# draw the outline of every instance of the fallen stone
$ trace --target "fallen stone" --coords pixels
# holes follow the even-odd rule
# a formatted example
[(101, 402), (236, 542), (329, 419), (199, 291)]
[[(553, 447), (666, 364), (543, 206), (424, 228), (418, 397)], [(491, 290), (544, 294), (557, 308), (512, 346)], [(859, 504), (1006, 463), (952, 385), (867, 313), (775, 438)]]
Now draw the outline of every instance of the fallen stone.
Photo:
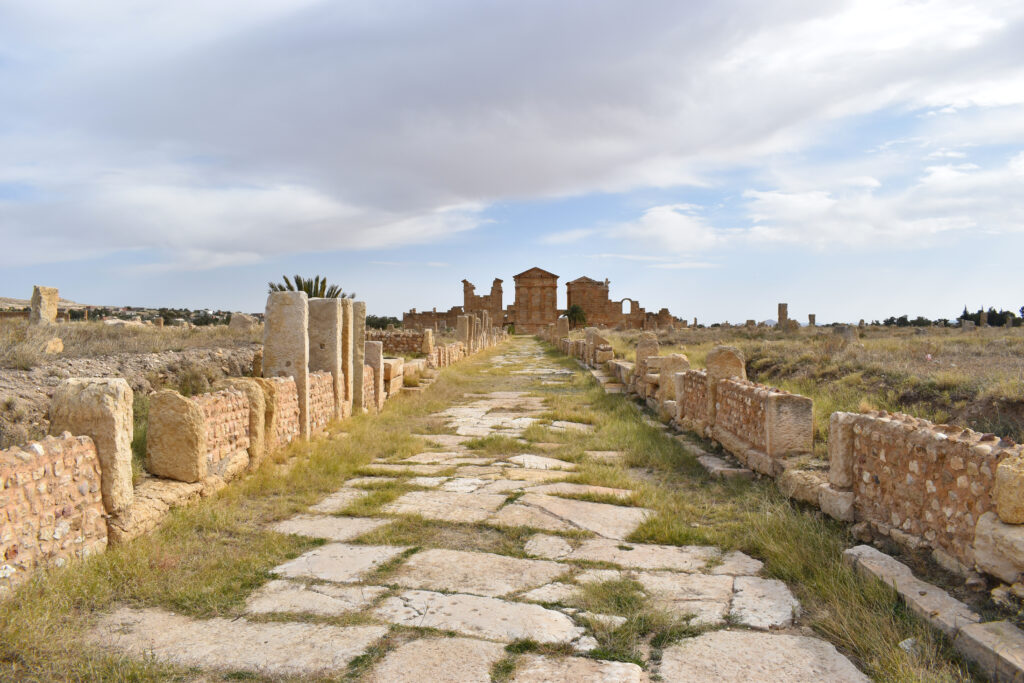
[(513, 503), (503, 507), (496, 513), (486, 519), (487, 523), (503, 527), (528, 527), (546, 531), (569, 531), (578, 530), (574, 526), (542, 510), (524, 505)]
[(498, 494), (458, 493), (439, 491), (413, 491), (405, 494), (385, 507), (384, 511), (391, 514), (418, 515), (425, 518), (446, 521), (472, 523), (483, 521), (505, 502), (506, 496)]
[(490, 671), (492, 665), (506, 656), (504, 647), (500, 644), (468, 638), (456, 637), (421, 639), (407, 643), (388, 653), (369, 675), (369, 682), (377, 683), (491, 683)]
[(651, 511), (641, 508), (629, 507), (565, 499), (528, 492), (520, 499), (520, 503), (540, 508), (559, 518), (570, 522), (579, 527), (609, 538), (624, 538), (634, 531), (649, 515)]
[(383, 519), (327, 516), (300, 515), (274, 524), (271, 528), (278, 533), (291, 534), (337, 541), (348, 541), (361, 535), (391, 523), (391, 520)]
[(549, 582), (567, 570), (563, 565), (545, 560), (519, 559), (496, 554), (442, 549), (430, 549), (418, 553), (409, 558), (390, 579), (391, 583), (408, 588), (418, 588), (457, 592), (495, 597), (536, 587)]
[(743, 631), (717, 631), (682, 641), (665, 649), (662, 656), (660, 675), (664, 681), (736, 681), (792, 683), (866, 683), (870, 680), (859, 671), (829, 643), (815, 638)]
[(765, 629), (786, 627), (792, 624), (794, 616), (799, 614), (800, 604), (782, 581), (749, 576), (737, 576), (734, 585), (735, 590), (730, 615), (739, 623), (752, 628)]
[(513, 683), (543, 683), (562, 682), (571, 683), (589, 681), (597, 683), (639, 683), (644, 680), (642, 669), (635, 664), (622, 662), (611, 662), (579, 657), (559, 657), (540, 655), (526, 655), (521, 660), (512, 679)]
[(331, 543), (310, 551), (273, 569), (272, 572), (280, 576), (292, 578), (312, 578), (337, 582), (350, 582), (359, 580), (367, 573), (404, 552), (408, 548), (393, 546), (362, 546), (339, 543)]
[[(585, 541), (569, 555), (568, 559), (611, 563), (626, 567), (641, 569), (669, 569), (678, 571), (695, 572), (703, 570), (708, 563), (720, 557), (720, 551), (716, 548), (708, 546), (674, 546), (647, 544), (624, 543), (606, 539), (593, 539)], [(722, 574), (733, 573), (722, 571)]]
[(508, 462), (518, 465), (528, 469), (547, 470), (574, 470), (577, 468), (576, 464), (553, 458), (529, 454), (523, 454), (507, 458)]
[(510, 602), (488, 597), (457, 594), (445, 594), (429, 591), (409, 590), (386, 600), (374, 611), (375, 615), (390, 623), (423, 628), (433, 628), (453, 631), (466, 635), (508, 642), (521, 639), (530, 639), (542, 643), (571, 642), (583, 634), (583, 629), (575, 625), (570, 618), (560, 612), (536, 605)]
[(329, 584), (314, 584), (310, 585), (284, 580), (272, 580), (250, 596), (246, 603), (246, 612), (260, 614), (273, 613), (306, 613), (327, 616), (335, 616), (363, 609), (386, 592), (386, 588), (374, 586), (341, 586)]
[(572, 546), (563, 538), (546, 534), (536, 534), (527, 541), (524, 547), (526, 553), (533, 556), (556, 560), (565, 558), (573, 551)]
[(102, 646), (124, 652), (139, 659), (152, 658), (182, 666), (231, 671), (248, 671), (268, 676), (309, 675), (341, 670), (388, 631), (384, 626), (360, 626), (344, 627), (290, 622), (253, 623), (243, 619), (222, 619), (196, 620), (155, 609), (137, 610), (124, 608), (102, 619), (93, 633), (95, 641)]

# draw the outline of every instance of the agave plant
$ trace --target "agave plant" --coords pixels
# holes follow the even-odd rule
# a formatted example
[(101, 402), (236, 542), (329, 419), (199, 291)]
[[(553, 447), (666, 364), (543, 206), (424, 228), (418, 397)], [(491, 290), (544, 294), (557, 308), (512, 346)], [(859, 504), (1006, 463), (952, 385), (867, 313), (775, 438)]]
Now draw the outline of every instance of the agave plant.
[(287, 275), (283, 275), (283, 283), (268, 282), (269, 292), (282, 291), (304, 291), (309, 298), (355, 298), (355, 293), (346, 294), (338, 285), (328, 285), (326, 278), (318, 275), (311, 279), (295, 275), (291, 281)]

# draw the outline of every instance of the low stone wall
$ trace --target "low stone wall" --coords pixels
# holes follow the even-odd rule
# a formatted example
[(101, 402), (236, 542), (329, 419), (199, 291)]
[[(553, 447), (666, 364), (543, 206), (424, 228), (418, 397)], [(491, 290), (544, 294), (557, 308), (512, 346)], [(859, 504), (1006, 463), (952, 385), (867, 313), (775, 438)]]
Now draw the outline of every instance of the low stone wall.
[(402, 358), (387, 358), (383, 360), (384, 383), (384, 387), (386, 394), (386, 398), (390, 399), (402, 391), (404, 383), (404, 364)]
[(708, 418), (708, 410), (707, 375), (705, 371), (699, 370), (688, 370), (681, 373), (677, 373), (673, 379), (676, 383), (677, 419), (681, 424), (699, 433), (703, 434)]
[(275, 389), (275, 442), (277, 446), (281, 447), (289, 443), (299, 436), (300, 431), (299, 424), (299, 408), (297, 387), (294, 379), (289, 377), (277, 377), (270, 379)]
[(366, 329), (366, 341), (382, 341), (385, 354), (403, 356), (424, 353), (424, 330), (390, 330)]
[(370, 366), (364, 366), (363, 385), (362, 389), (363, 395), (363, 405), (369, 409), (375, 406), (375, 386), (374, 369)]
[(205, 446), (207, 465), (207, 475), (222, 475), (232, 462), (243, 457), (247, 463), (250, 443), (250, 411), (249, 400), (245, 393), (236, 389), (225, 389), (220, 391), (199, 395), (192, 398), (202, 412), (205, 429)]
[(107, 546), (107, 531), (101, 492), (99, 460), (94, 442), (88, 437), (74, 437), (66, 432), (59, 437), (49, 436), (42, 440), (0, 451), (0, 595), (25, 579), (35, 567), (51, 564), (59, 566), (68, 560), (102, 550)]
[(312, 432), (321, 431), (334, 418), (335, 404), (334, 399), (333, 376), (328, 372), (314, 372), (309, 374), (309, 401), (310, 427)]

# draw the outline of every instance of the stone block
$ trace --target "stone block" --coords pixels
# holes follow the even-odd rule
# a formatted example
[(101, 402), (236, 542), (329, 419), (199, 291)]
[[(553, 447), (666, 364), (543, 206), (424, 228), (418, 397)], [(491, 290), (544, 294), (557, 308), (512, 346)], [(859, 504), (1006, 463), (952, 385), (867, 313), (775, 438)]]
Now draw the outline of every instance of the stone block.
[(659, 399), (661, 402), (677, 400), (676, 385), (674, 379), (676, 374), (690, 369), (690, 364), (688, 358), (683, 354), (675, 353), (660, 358)]
[(820, 488), (818, 503), (821, 511), (839, 521), (850, 522), (855, 521), (854, 495), (852, 491), (842, 491), (827, 485)]
[(811, 470), (786, 469), (777, 480), (777, 485), (781, 492), (789, 498), (811, 504), (815, 506), (819, 506), (819, 492), (825, 484), (825, 477), (823, 473)]
[(741, 351), (735, 347), (729, 346), (717, 346), (710, 351), (706, 358), (706, 370), (709, 381), (725, 379), (737, 379), (746, 380), (745, 361)]
[(365, 366), (372, 368), (373, 376), (373, 392), (375, 404), (373, 407), (377, 413), (383, 408), (384, 400), (386, 396), (385, 389), (383, 346), (382, 342), (374, 341), (364, 342)]
[(993, 494), (996, 510), (1001, 521), (1008, 524), (1024, 524), (1024, 457), (1010, 457), (1002, 460), (996, 470)]
[(556, 338), (564, 338), (569, 336), (569, 322), (567, 318), (563, 317), (556, 318), (555, 329)]
[(334, 404), (332, 419), (340, 419), (342, 415), (342, 407), (346, 394), (345, 379), (342, 364), (342, 335), (344, 318), (341, 298), (313, 298), (308, 301), (309, 313), (309, 372), (320, 371), (330, 373), (332, 380), (332, 389)]
[(995, 512), (986, 512), (978, 521), (975, 529), (974, 548), (975, 563), (979, 571), (993, 575), (1009, 584), (1017, 583), (1024, 568), (1024, 526), (1004, 524)]
[(207, 476), (207, 451), (205, 422), (202, 410), (197, 403), (184, 397), (173, 389), (155, 392), (150, 398), (149, 419), (147, 434), (147, 470), (154, 475), (189, 483), (202, 482)]
[(767, 397), (765, 405), (765, 421), (766, 451), (770, 457), (775, 458), (794, 453), (807, 453), (813, 449), (813, 402), (810, 398), (794, 394), (774, 393)]
[(1024, 633), (1008, 621), (998, 621), (965, 625), (959, 631), (954, 641), (954, 647), (966, 658), (974, 662), (996, 683), (1018, 683), (1024, 680)]
[(237, 313), (232, 313), (229, 324), (229, 328), (239, 330), (248, 330), (256, 328), (259, 323), (256, 317), (242, 313), (235, 312)]
[(434, 347), (433, 330), (427, 329), (423, 331), (421, 351), (424, 354), (428, 355), (433, 353)]
[(308, 375), (309, 347), (308, 324), (308, 301), (305, 292), (271, 292), (268, 296), (265, 315), (263, 377), (292, 377), (295, 381), (298, 394), (299, 414), (299, 433), (304, 438), (308, 438), (310, 431), (308, 408)]
[(361, 301), (354, 301), (352, 305), (353, 319), (352, 325), (353, 371), (353, 379), (352, 408), (354, 414), (360, 412), (364, 409), (363, 400), (363, 394), (365, 366), (365, 352), (366, 330), (365, 324), (366, 312), (366, 303)]
[(268, 452), (268, 447), (266, 435), (267, 417), (267, 398), (264, 389), (256, 379), (248, 378), (229, 378), (218, 384), (217, 388), (230, 387), (243, 392), (248, 399), (249, 415), (249, 446), (247, 450), (249, 455), (249, 469), (255, 469)]
[(834, 412), (830, 417), (828, 446), (830, 467), (829, 472), (829, 482), (839, 488), (849, 488), (853, 486), (854, 480), (853, 424), (856, 418), (856, 414), (840, 412)]
[(95, 444), (101, 471), (101, 490), (104, 507), (108, 513), (114, 514), (123, 510), (132, 503), (133, 491), (132, 475), (133, 393), (127, 382), (120, 378), (76, 378), (62, 381), (54, 394), (50, 410), (50, 433), (58, 435), (66, 431), (78, 436), (89, 436)]
[(29, 324), (34, 325), (55, 323), (58, 309), (59, 297), (59, 292), (57, 288), (35, 285), (33, 289), (30, 305)]

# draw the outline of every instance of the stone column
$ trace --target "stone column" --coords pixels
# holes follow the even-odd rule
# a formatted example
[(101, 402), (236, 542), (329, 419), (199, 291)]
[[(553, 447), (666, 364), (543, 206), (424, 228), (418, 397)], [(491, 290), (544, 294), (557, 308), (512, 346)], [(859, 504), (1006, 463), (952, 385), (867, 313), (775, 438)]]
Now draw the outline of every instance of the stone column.
[(30, 306), (29, 325), (31, 325), (55, 323), (58, 311), (59, 293), (57, 288), (34, 285)]
[(350, 413), (353, 403), (353, 374), (354, 370), (353, 361), (353, 322), (354, 316), (352, 299), (341, 299), (343, 317), (341, 338), (342, 352), (342, 368), (344, 379), (344, 398), (347, 403), (347, 408), (343, 409), (343, 418)]
[(308, 363), (309, 359), (308, 304), (306, 292), (271, 292), (268, 297), (265, 311), (263, 376), (267, 378), (291, 376), (295, 381), (298, 395), (299, 411), (299, 429), (301, 438), (309, 438), (310, 426), (308, 410)]
[(781, 329), (786, 327), (786, 323), (788, 320), (788, 303), (779, 303), (778, 306), (777, 326)]
[(76, 378), (64, 380), (58, 387), (53, 397), (50, 409), (50, 434), (57, 435), (67, 431), (76, 436), (88, 436), (95, 444), (100, 465), (101, 494), (105, 510), (110, 514), (121, 513), (132, 503), (134, 493), (132, 475), (133, 391), (123, 378)]
[(433, 352), (434, 348), (433, 330), (428, 328), (423, 330), (423, 339), (421, 348), (421, 352), (429, 356)]
[(352, 408), (353, 414), (361, 412), (366, 408), (363, 404), (363, 393), (365, 357), (365, 333), (366, 303), (361, 301), (353, 301), (352, 341), (353, 355), (353, 395)]
[(335, 298), (313, 298), (308, 301), (309, 311), (309, 371), (329, 371), (332, 376), (332, 386), (334, 398), (333, 419), (342, 419), (342, 404), (345, 398), (344, 375), (342, 367), (342, 345), (341, 338), (343, 319), (341, 299)]
[(365, 344), (365, 365), (372, 368), (374, 388), (374, 404), (373, 408), (374, 412), (379, 412), (383, 407), (385, 395), (384, 392), (384, 360), (383, 343), (379, 341), (367, 341)]
[(808, 317), (808, 323), (809, 327), (816, 327), (816, 315), (814, 314), (809, 314)]
[(463, 343), (468, 348), (471, 337), (469, 316), (463, 315), (457, 317), (457, 323), (456, 334), (457, 340)]
[(561, 317), (556, 320), (556, 330), (555, 328), (556, 339), (561, 339), (569, 336), (569, 323), (568, 319), (564, 317)]

